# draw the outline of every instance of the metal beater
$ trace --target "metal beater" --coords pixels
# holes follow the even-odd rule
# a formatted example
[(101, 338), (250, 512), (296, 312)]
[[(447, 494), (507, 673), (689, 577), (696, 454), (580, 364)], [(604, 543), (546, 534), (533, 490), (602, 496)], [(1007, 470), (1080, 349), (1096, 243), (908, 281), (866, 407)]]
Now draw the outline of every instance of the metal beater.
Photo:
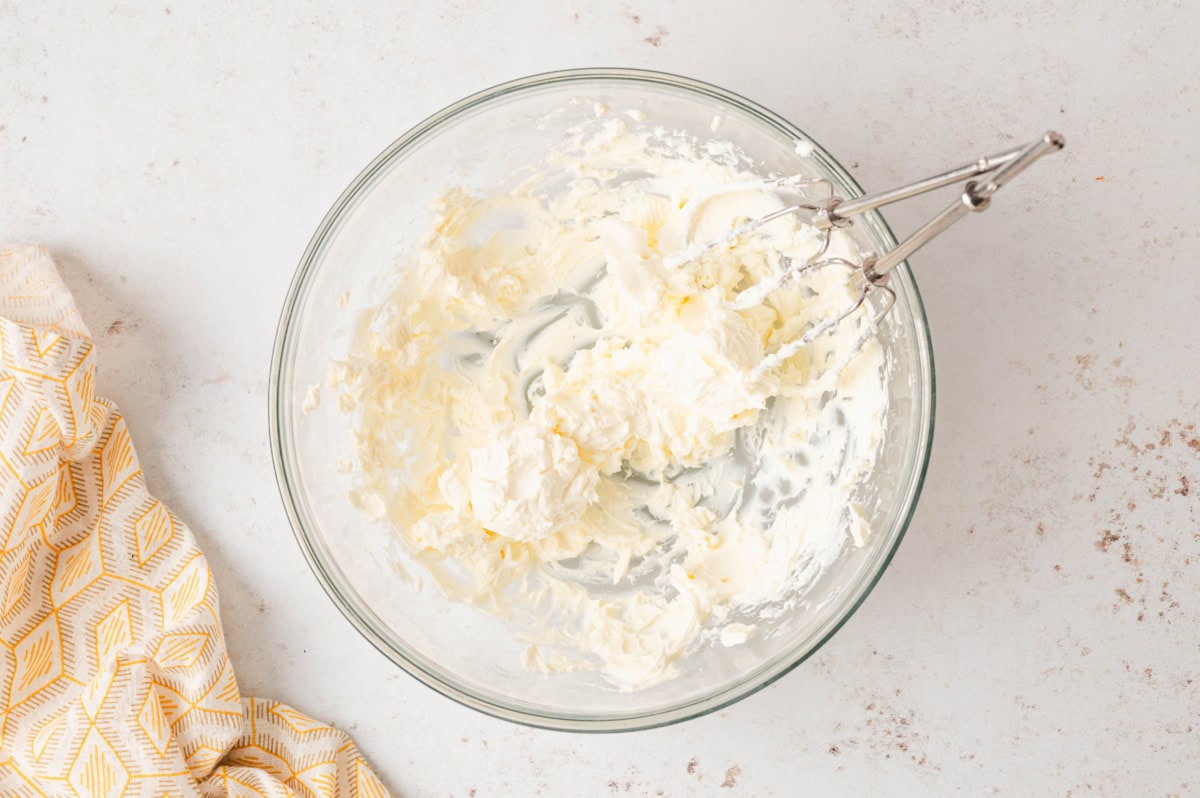
[[(823, 201), (794, 204), (738, 226), (719, 238), (696, 244), (666, 261), (667, 265), (679, 266), (716, 247), (732, 247), (744, 236), (774, 220), (792, 213), (809, 213), (808, 223), (825, 233), (823, 243), (817, 252), (800, 264), (785, 258), (780, 273), (740, 292), (724, 306), (733, 310), (744, 310), (762, 303), (771, 293), (805, 273), (830, 266), (847, 268), (862, 286), (856, 300), (837, 316), (817, 322), (799, 338), (789, 342), (764, 358), (755, 370), (760, 373), (777, 367), (812, 341), (828, 332), (863, 307), (869, 294), (878, 288), (888, 294), (873, 321), (878, 322), (894, 306), (896, 294), (888, 284), (890, 272), (919, 249), (968, 213), (984, 211), (989, 205), (993, 194), (1045, 154), (1062, 149), (1066, 140), (1058, 133), (1050, 131), (1034, 142), (985, 157), (943, 173), (905, 185), (847, 200), (835, 196), (831, 182), (824, 179), (790, 181), (789, 186), (795, 188), (821, 186), (829, 193)], [(855, 215), (964, 181), (968, 180), (959, 198), (891, 250), (881, 254), (868, 254), (858, 263), (835, 257), (826, 257), (833, 230), (848, 225)]]

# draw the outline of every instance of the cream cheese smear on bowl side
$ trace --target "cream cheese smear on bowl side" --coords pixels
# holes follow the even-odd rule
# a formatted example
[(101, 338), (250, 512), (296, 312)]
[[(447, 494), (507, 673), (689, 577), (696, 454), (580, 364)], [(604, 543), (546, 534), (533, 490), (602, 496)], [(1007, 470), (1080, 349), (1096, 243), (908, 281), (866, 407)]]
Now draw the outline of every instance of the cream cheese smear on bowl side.
[[(759, 174), (733, 145), (655, 126), (641, 111), (622, 112), (598, 105), (594, 122), (580, 126), (541, 160), (485, 191), (446, 186), (418, 247), (399, 255), (388, 292), (355, 320), (349, 356), (331, 363), (326, 387), (348, 419), (353, 455), (339, 466), (355, 475), (351, 503), (370, 520), (388, 523), (416, 567), (409, 576), (500, 619), (525, 643), (524, 666), (545, 673), (594, 669), (618, 690), (644, 689), (672, 678), (682, 657), (703, 641), (736, 647), (757, 634), (755, 619), (795, 609), (809, 584), (848, 547), (861, 546), (869, 531), (862, 506), (865, 481), (876, 465), (887, 401), (885, 357), (863, 312), (782, 362), (763, 369), (763, 359), (854, 300), (845, 269), (821, 269), (781, 286), (752, 308), (729, 308), (738, 293), (821, 251), (826, 235), (790, 214), (738, 242), (680, 259), (681, 253), (780, 207), (800, 188), (785, 176)], [(825, 254), (858, 263), (862, 258), (850, 235), (834, 229)]]

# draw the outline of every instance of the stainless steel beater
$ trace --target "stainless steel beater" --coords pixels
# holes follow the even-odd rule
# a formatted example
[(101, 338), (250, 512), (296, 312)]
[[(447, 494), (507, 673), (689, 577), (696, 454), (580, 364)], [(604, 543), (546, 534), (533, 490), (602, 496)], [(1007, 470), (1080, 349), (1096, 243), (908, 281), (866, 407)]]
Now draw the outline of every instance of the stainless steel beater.
[[(895, 292), (887, 285), (891, 271), (915, 252), (968, 213), (984, 211), (989, 205), (993, 194), (1045, 154), (1062, 149), (1066, 143), (1060, 134), (1050, 131), (1034, 142), (998, 153), (913, 183), (847, 200), (836, 197), (829, 181), (822, 179), (790, 182), (791, 187), (823, 186), (830, 194), (824, 201), (793, 204), (738, 226), (719, 238), (694, 245), (666, 262), (679, 266), (716, 247), (733, 246), (745, 235), (780, 217), (795, 213), (809, 213), (808, 223), (825, 233), (823, 243), (815, 254), (798, 264), (786, 258), (779, 274), (742, 291), (725, 305), (730, 309), (743, 310), (762, 303), (771, 293), (806, 272), (834, 265), (845, 268), (860, 279), (861, 289), (856, 300), (838, 315), (816, 323), (799, 338), (789, 342), (765, 357), (755, 371), (760, 373), (778, 366), (812, 341), (828, 332), (863, 307), (869, 294), (876, 289), (886, 291), (887, 298), (873, 321), (878, 322), (895, 304)], [(891, 250), (884, 253), (868, 254), (859, 264), (835, 257), (827, 257), (832, 231), (850, 224), (854, 215), (958, 183), (968, 179), (959, 198)]]

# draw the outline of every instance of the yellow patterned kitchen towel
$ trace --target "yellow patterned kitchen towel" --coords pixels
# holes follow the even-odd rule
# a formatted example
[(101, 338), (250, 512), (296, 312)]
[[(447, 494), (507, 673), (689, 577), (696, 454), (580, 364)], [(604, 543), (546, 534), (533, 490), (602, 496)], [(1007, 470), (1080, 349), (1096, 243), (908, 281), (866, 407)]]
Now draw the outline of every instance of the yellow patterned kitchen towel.
[(83, 798), (297, 796), (320, 798), (384, 798), (388, 794), (348, 736), (279, 703), (242, 697), (225, 647), (215, 586), (206, 560), (186, 526), (148, 492), (126, 424), (114, 404), (93, 394), (95, 359), (92, 340), (48, 252), (40, 246), (0, 251), (0, 701), (0, 796), (79, 796)]

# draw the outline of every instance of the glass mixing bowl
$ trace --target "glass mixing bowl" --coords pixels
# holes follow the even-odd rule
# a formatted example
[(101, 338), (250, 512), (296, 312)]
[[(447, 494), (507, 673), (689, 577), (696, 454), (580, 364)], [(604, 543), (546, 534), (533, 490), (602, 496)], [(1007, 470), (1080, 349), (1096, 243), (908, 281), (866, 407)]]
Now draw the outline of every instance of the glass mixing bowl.
[[(594, 103), (647, 112), (653, 123), (706, 135), (714, 116), (724, 119), (715, 137), (734, 142), (765, 171), (828, 178), (843, 198), (863, 193), (845, 169), (820, 145), (806, 158), (797, 153), (797, 140), (812, 141), (799, 128), (767, 109), (721, 88), (673, 75), (636, 70), (592, 69), (549, 73), (507, 83), (466, 98), (417, 125), (370, 163), (330, 209), (306, 249), (285, 301), (273, 355), (270, 389), (270, 426), (275, 467), (285, 505), (302, 550), (321, 583), (351, 623), (386, 656), (418, 680), (461, 703), (498, 717), (541, 727), (581, 731), (619, 731), (663, 725), (714, 711), (764, 687), (805, 660), (840, 628), (870, 592), (894, 554), (915, 509), (931, 446), (934, 404), (931, 346), (920, 296), (906, 264), (895, 271), (892, 282), (898, 299), (879, 333), (891, 366), (886, 423), (878, 465), (867, 491), (872, 534), (863, 547), (849, 549), (810, 587), (804, 608), (761, 623), (759, 633), (740, 646), (702, 645), (683, 660), (678, 678), (645, 690), (624, 693), (605, 686), (595, 674), (579, 673), (546, 677), (521, 668), (522, 643), (501, 621), (443, 597), (434, 586), (419, 590), (398, 572), (398, 544), (386, 525), (369, 523), (346, 498), (354, 479), (338, 469), (338, 461), (349, 454), (348, 419), (327, 401), (317, 412), (302, 412), (308, 387), (324, 381), (330, 360), (346, 355), (353, 317), (379, 300), (398, 252), (412, 247), (429, 222), (429, 204), (440, 190), (453, 185), (488, 187), (520, 165), (538, 162), (567, 128), (593, 115)], [(851, 230), (861, 250), (883, 251), (896, 244), (881, 215), (869, 213), (857, 218)]]

